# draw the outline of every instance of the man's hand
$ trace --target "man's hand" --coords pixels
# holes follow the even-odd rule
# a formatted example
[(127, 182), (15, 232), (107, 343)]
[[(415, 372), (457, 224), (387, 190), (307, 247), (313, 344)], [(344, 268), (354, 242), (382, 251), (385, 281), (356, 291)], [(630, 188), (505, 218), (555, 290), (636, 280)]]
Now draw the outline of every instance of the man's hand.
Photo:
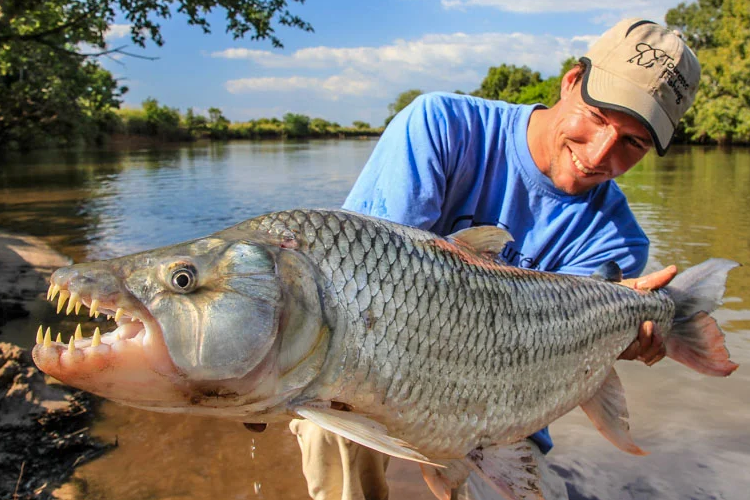
[[(666, 354), (666, 349), (662, 338), (653, 322), (646, 321), (640, 325), (638, 337), (618, 358), (628, 360), (637, 359), (650, 366), (661, 360)], [(677, 273), (677, 267), (673, 265), (661, 270), (638, 278), (623, 280), (621, 284), (637, 290), (643, 290), (647, 291), (660, 288), (667, 285)]]

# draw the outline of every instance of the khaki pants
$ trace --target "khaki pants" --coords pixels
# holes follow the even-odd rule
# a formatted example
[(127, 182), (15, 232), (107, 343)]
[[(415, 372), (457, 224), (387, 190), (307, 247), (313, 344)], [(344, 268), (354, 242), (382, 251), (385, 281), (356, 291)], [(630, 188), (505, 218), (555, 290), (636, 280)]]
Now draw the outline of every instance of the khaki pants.
[[(386, 480), (386, 470), (389, 460), (388, 456), (360, 445), (326, 430), (306, 420), (293, 420), (290, 424), (290, 430), (296, 435), (301, 450), (303, 473), (307, 481), (309, 495), (314, 500), (388, 500), (388, 486)], [(550, 469), (544, 456), (530, 440), (540, 469), (545, 500), (566, 500), (568, 496), (564, 481)], [(491, 499), (500, 499), (499, 495), (473, 473), (459, 490), (459, 498), (468, 500)]]

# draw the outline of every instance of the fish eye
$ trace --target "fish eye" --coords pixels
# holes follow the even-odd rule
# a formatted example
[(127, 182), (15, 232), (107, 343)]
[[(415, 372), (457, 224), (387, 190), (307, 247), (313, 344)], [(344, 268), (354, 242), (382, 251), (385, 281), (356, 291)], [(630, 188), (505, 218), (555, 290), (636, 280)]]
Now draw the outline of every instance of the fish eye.
[(197, 285), (197, 270), (192, 266), (184, 265), (172, 271), (171, 282), (173, 289), (180, 293), (188, 293), (193, 291)]

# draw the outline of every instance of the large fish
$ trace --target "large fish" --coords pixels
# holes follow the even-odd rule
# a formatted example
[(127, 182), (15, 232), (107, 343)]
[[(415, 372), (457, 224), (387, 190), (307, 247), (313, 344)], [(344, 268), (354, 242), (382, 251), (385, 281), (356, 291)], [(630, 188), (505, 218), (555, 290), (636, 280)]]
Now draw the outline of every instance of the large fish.
[(509, 498), (540, 498), (536, 476), (523, 445), (508, 448), (580, 404), (604, 436), (627, 452), (643, 454), (629, 435), (623, 390), (613, 366), (619, 354), (636, 338), (640, 323), (653, 319), (664, 334), (668, 356), (705, 374), (726, 376), (738, 366), (729, 360), (723, 334), (709, 314), (720, 304), (728, 271), (738, 264), (714, 258), (677, 276), (667, 288), (652, 292), (636, 291), (616, 283), (618, 269), (613, 265), (592, 277), (577, 277), (502, 266), (495, 258), (510, 236), (497, 227), (471, 228), (447, 237), (344, 211), (294, 210), (264, 215), (201, 239), (119, 258), (61, 268), (53, 274), (48, 296), (69, 313), (84, 305), (93, 313), (114, 315), (116, 330), (82, 339), (78, 330), (67, 345), (39, 333), (33, 355), (38, 366), (56, 379), (127, 405), (158, 411), (210, 415), (244, 422), (267, 423), (301, 416), (359, 443), (392, 455), (445, 467), (425, 470), (432, 489), (455, 487), (460, 470), (476, 470)]

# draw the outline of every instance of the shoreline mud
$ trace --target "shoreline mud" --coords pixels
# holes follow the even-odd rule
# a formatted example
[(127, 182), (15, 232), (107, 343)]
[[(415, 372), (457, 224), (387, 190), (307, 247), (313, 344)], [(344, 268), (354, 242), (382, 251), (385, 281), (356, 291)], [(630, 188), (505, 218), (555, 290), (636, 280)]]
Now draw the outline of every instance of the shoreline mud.
[(91, 437), (89, 430), (100, 401), (94, 396), (58, 383), (38, 370), (33, 363), (30, 350), (23, 348), (33, 346), (34, 330), (29, 323), (55, 314), (51, 306), (43, 297), (51, 272), (57, 267), (68, 264), (70, 260), (56, 252), (39, 238), (0, 231), (0, 497), (16, 500), (63, 498), (54, 491), (70, 478), (76, 467), (93, 459), (114, 446)]

